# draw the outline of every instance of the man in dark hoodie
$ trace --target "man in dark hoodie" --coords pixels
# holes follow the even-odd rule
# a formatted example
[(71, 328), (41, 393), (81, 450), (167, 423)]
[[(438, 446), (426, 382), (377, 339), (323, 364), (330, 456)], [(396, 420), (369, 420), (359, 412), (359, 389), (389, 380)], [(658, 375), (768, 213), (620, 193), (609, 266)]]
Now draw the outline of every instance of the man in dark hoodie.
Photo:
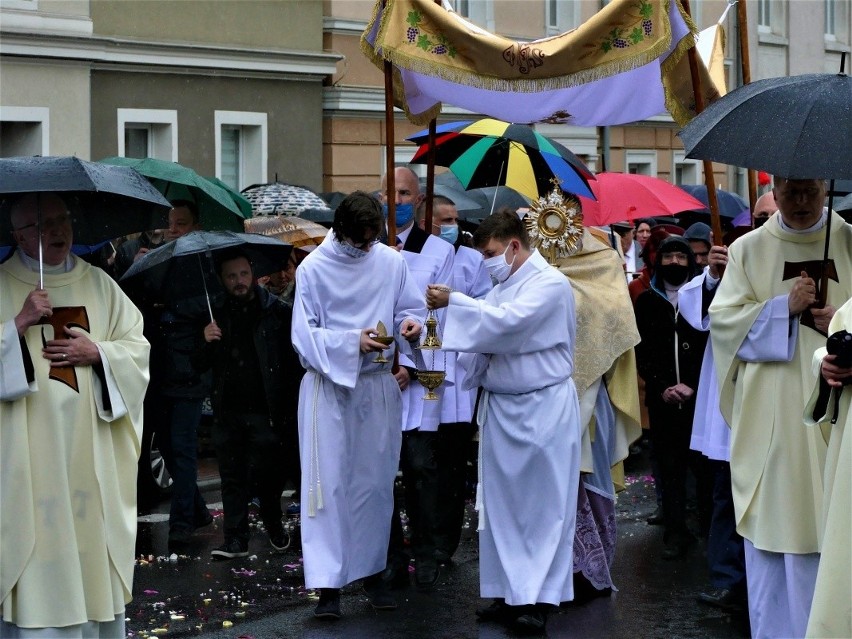
[(641, 342), (636, 348), (638, 372), (646, 382), (645, 402), (649, 412), (653, 445), (659, 464), (659, 472), (662, 485), (663, 513), (665, 529), (663, 559), (675, 559), (683, 556), (694, 539), (686, 524), (686, 471), (691, 466), (697, 480), (700, 526), (704, 531), (709, 523), (709, 509), (703, 508), (710, 503), (709, 488), (699, 454), (689, 448), (695, 402), (695, 396), (707, 334), (695, 330), (678, 313), (678, 290), (698, 272), (690, 244), (681, 236), (674, 235), (663, 240), (658, 249), (650, 289), (640, 294), (636, 301), (635, 311)]
[(212, 403), (214, 412), (213, 439), (217, 454), (222, 485), (225, 543), (211, 552), (213, 559), (228, 559), (248, 556), (248, 502), (254, 494), (260, 499), (260, 514), (273, 550), (279, 553), (289, 546), (289, 537), (282, 525), (281, 496), (286, 475), (281, 465), (285, 455), (282, 439), (288, 420), (293, 419), (301, 370), (290, 340), (291, 307), (255, 283), (251, 264), (246, 255), (235, 251), (218, 259), (218, 272), (226, 294), (224, 305), (214, 310), (214, 320), (204, 328), (205, 348), (195, 361), (201, 371), (213, 367)]

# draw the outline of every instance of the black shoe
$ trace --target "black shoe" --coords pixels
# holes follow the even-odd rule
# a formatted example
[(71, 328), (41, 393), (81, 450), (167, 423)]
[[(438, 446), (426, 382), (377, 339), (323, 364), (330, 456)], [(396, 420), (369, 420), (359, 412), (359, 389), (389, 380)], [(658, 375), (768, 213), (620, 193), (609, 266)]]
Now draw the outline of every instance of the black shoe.
[(201, 511), (195, 515), (194, 525), (196, 529), (208, 526), (215, 520), (210, 512), (210, 511), (205, 508), (202, 514)]
[(535, 609), (535, 606), (522, 606), (526, 609), (521, 614), (517, 615), (513, 623), (514, 628), (520, 633), (525, 635), (544, 634), (546, 623), (546, 615), (543, 611)]
[(248, 556), (248, 552), (247, 543), (234, 538), (226, 541), (224, 544), (211, 551), (211, 557), (214, 559), (226, 559), (239, 558)]
[(440, 576), (440, 569), (436, 561), (419, 561), (415, 567), (415, 584), (418, 590), (428, 590), (435, 586)]
[(444, 567), (451, 566), (453, 562), (451, 554), (443, 550), (437, 549), (434, 554), (435, 559), (439, 567)]
[(286, 531), (282, 530), (277, 533), (271, 533), (269, 536), (269, 540), (274, 552), (278, 553), (282, 553), (291, 545), (291, 537)]
[(335, 588), (321, 588), (319, 601), (314, 611), (314, 617), (319, 619), (334, 620), (338, 620), (342, 617), (340, 602), (340, 590)]
[(652, 514), (646, 518), (646, 522), (651, 525), (662, 525), (664, 522), (662, 507), (658, 506)]
[(695, 538), (690, 535), (686, 536), (682, 536), (667, 543), (660, 556), (665, 560), (673, 560), (680, 559), (686, 556), (689, 548), (695, 541)]
[(733, 590), (722, 588), (715, 588), (708, 591), (700, 593), (696, 598), (698, 602), (725, 610), (743, 610), (746, 606), (745, 597)]
[(364, 591), (370, 601), (370, 605), (376, 610), (395, 610), (397, 607), (397, 602), (395, 598), (391, 593), (387, 584), (382, 577), (383, 572), (369, 577), (365, 578), (362, 583)]
[(389, 566), (380, 573), (382, 580), (388, 589), (401, 589), (408, 588), (410, 584), (408, 568), (408, 564), (400, 567)]
[(179, 547), (187, 545), (192, 540), (193, 530), (189, 528), (180, 527), (178, 528), (171, 528), (168, 537), (168, 544), (170, 548), (175, 547)]
[(507, 605), (503, 599), (495, 599), (489, 606), (477, 609), (475, 613), (477, 617), (480, 621), (487, 622), (493, 621), (501, 623), (505, 623), (514, 619), (512, 607)]

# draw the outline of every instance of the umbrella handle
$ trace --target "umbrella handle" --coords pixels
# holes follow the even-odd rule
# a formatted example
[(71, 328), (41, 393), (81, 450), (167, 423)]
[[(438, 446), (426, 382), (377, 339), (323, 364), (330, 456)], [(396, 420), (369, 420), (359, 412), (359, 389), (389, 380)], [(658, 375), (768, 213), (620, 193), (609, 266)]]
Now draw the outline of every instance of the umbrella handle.
[(505, 164), (505, 159), (501, 164), (500, 170), (498, 174), (497, 186), (495, 187), (494, 196), (492, 201), (491, 210), (489, 215), (493, 215), (497, 197), (498, 190), (502, 179), (503, 171)]
[(210, 301), (209, 293), (206, 285), (206, 281), (204, 277), (203, 266), (201, 260), (201, 256), (199, 252), (197, 255), (202, 282), (204, 289), (205, 297), (211, 322), (212, 323), (215, 321), (212, 313), (212, 309)]

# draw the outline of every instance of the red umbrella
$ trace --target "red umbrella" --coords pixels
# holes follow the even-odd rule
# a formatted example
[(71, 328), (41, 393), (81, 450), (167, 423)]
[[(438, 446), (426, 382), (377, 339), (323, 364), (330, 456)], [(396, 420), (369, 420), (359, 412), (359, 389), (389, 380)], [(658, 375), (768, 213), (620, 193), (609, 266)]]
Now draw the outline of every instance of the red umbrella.
[(598, 202), (581, 197), (585, 226), (602, 226), (618, 222), (656, 216), (671, 215), (690, 210), (702, 210), (706, 208), (704, 204), (676, 186), (658, 178), (638, 174), (614, 173), (597, 173), (594, 180), (588, 181)]

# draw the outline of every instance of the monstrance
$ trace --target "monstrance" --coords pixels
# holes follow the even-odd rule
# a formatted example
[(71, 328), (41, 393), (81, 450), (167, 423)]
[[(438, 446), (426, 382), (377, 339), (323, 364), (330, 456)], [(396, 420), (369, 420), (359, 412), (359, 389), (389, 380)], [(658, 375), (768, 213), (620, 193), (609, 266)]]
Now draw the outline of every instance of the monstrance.
[(582, 249), (583, 225), (582, 205), (576, 195), (562, 191), (556, 180), (552, 191), (531, 204), (529, 212), (524, 219), (531, 243), (546, 257), (551, 265), (556, 266), (558, 257), (567, 257)]

